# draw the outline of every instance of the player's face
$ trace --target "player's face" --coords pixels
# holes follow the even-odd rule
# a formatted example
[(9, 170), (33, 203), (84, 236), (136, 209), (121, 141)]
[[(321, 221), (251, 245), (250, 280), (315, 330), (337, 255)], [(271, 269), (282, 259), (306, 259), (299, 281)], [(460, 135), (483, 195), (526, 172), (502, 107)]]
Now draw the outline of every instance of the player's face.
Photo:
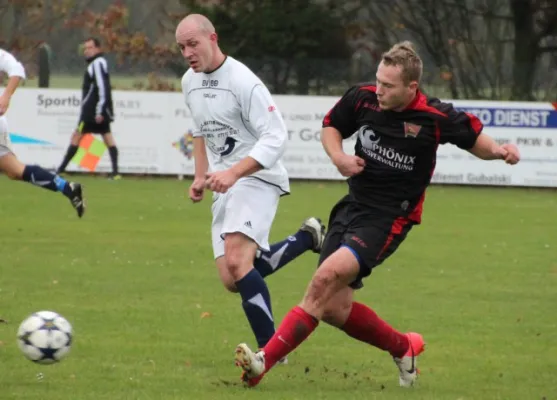
[(192, 29), (187, 27), (181, 29), (179, 28), (176, 33), (176, 40), (183, 56), (188, 62), (190, 67), (196, 72), (209, 72), (213, 66), (213, 61), (217, 39), (217, 35), (214, 33), (204, 33), (194, 28)]
[(418, 86), (417, 82), (413, 81), (406, 85), (403, 80), (402, 75), (402, 67), (400, 66), (386, 65), (381, 61), (376, 74), (376, 92), (380, 108), (384, 110), (389, 110), (400, 111), (406, 107), (411, 102), (415, 95)]
[(100, 52), (100, 49), (96, 47), (94, 41), (87, 41), (84, 43), (83, 50), (85, 58), (90, 58), (94, 56)]

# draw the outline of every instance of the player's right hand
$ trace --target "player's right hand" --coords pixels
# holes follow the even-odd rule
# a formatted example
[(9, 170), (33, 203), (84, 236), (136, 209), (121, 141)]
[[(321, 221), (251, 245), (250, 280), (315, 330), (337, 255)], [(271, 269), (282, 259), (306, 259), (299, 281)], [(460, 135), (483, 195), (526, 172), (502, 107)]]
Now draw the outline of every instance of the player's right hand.
[(362, 172), (365, 166), (365, 160), (359, 157), (354, 155), (342, 154), (334, 159), (333, 161), (338, 170), (342, 176), (346, 177), (350, 177), (358, 174)]
[(191, 185), (190, 184), (189, 192), (189, 196), (191, 200), (195, 203), (201, 201), (203, 198), (205, 186), (205, 179), (203, 178), (195, 178)]

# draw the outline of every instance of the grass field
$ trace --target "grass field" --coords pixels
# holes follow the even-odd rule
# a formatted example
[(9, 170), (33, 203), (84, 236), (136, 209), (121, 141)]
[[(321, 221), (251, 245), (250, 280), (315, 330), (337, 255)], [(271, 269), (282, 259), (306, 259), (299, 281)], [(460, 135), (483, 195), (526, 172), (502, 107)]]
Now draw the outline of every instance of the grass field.
[[(418, 386), (408, 391), (398, 387), (397, 370), (387, 354), (349, 339), (329, 326), (323, 326), (290, 357), (290, 365), (275, 368), (258, 388), (247, 390), (239, 385), (239, 372), (232, 363), (235, 344), (253, 339), (242, 312), (239, 298), (225, 292), (220, 285), (211, 259), (209, 199), (196, 206), (184, 198), (187, 182), (166, 179), (109, 181), (99, 178), (81, 178), (87, 189), (89, 211), (83, 220), (78, 220), (64, 197), (0, 177), (0, 249), (0, 317), (9, 322), (0, 326), (0, 400), (239, 399), (517, 399), (557, 399), (557, 199), (555, 191), (445, 187), (432, 187), (427, 198), (423, 225), (414, 230), (398, 252), (371, 276), (358, 297), (401, 330), (413, 330), (423, 333), (429, 345), (420, 360), (422, 373)], [(31, 312), (52, 308), (67, 317), (74, 326), (75, 342), (68, 358), (54, 366), (38, 366), (24, 359), (16, 346), (15, 335), (19, 322)], [(326, 217), (331, 206), (346, 190), (342, 184), (294, 183), (292, 195), (282, 200), (271, 238), (277, 240), (294, 231), (308, 214)], [(278, 321), (300, 298), (315, 267), (316, 255), (308, 253), (268, 279)]]

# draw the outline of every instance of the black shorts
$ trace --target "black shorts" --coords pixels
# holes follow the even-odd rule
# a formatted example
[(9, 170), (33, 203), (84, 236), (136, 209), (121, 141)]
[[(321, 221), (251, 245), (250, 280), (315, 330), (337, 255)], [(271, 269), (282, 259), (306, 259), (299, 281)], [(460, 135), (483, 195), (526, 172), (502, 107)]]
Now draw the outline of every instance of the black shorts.
[(392, 255), (405, 238), (415, 223), (407, 218), (403, 217), (392, 216), (382, 211), (351, 202), (346, 197), (335, 205), (330, 215), (328, 231), (320, 254), (319, 265), (328, 257), (343, 245), (349, 247), (359, 261), (360, 271), (357, 278), (350, 286), (356, 290), (363, 286), (362, 279), (370, 275), (373, 268), (379, 265), (391, 255)]
[(77, 131), (82, 134), (99, 134), (103, 135), (111, 132), (110, 122), (105, 118), (102, 123), (90, 122), (80, 121), (78, 125)]

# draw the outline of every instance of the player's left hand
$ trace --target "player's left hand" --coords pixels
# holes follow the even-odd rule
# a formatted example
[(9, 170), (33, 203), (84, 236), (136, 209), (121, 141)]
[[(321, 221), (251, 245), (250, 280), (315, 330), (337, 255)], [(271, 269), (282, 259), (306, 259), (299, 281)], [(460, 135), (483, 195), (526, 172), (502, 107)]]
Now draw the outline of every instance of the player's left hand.
[(10, 103), (10, 97), (6, 96), (7, 95), (3, 95), (1, 96), (0, 97), (0, 116), (4, 115), (7, 111)]
[(520, 154), (519, 150), (516, 145), (512, 144), (504, 144), (500, 146), (501, 152), (501, 158), (508, 164), (513, 165), (517, 164), (520, 160)]
[(96, 115), (95, 117), (95, 121), (97, 124), (101, 124), (104, 120), (104, 117), (101, 115)]
[(207, 179), (205, 184), (207, 188), (214, 192), (221, 193), (226, 193), (234, 184), (238, 180), (238, 176), (230, 169), (209, 173), (206, 176)]

